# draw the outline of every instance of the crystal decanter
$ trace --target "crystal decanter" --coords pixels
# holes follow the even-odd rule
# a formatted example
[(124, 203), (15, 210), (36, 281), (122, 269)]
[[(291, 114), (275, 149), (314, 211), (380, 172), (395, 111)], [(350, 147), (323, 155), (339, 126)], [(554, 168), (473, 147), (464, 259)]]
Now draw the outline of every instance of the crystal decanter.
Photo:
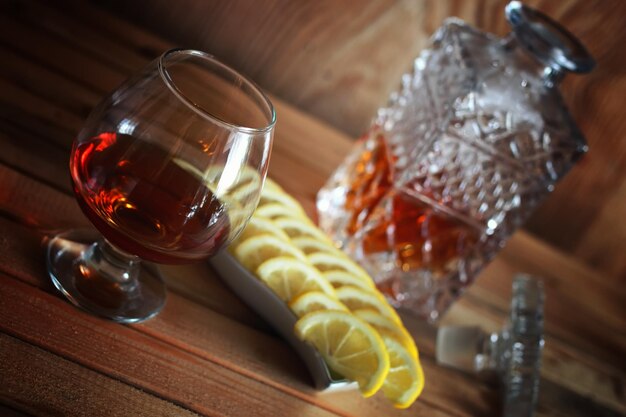
[(482, 32), (455, 18), (447, 19), (433, 36), (430, 46), (416, 58), (412, 72), (403, 76), (399, 90), (393, 93), (387, 105), (379, 110), (369, 129), (319, 192), (317, 202), (321, 227), (348, 253), (367, 269), (393, 304), (434, 321), (444, 312), (553, 188), (587, 150), (586, 142), (567, 110), (557, 86), (567, 72), (587, 73), (594, 67), (594, 60), (574, 37), (550, 18), (517, 2), (510, 2), (504, 11), (513, 31), (505, 38)]

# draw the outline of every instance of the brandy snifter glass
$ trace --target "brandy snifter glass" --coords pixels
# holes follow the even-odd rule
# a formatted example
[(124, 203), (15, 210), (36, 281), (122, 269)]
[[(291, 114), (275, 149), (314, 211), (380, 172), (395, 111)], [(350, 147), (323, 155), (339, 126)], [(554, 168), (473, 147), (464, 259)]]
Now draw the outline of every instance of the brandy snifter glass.
[(74, 230), (56, 235), (48, 244), (48, 269), (54, 285), (73, 303), (93, 313), (120, 322), (137, 322), (151, 317), (160, 311), (165, 301), (165, 286), (157, 270), (141, 260), (171, 264), (196, 262), (211, 256), (231, 242), (243, 228), (257, 205), (267, 170), (276, 116), (271, 102), (255, 84), (206, 53), (192, 50), (175, 49), (166, 52), (104, 99), (91, 113), (74, 142), (71, 154), (70, 171), (76, 198), (82, 210), (98, 231)]

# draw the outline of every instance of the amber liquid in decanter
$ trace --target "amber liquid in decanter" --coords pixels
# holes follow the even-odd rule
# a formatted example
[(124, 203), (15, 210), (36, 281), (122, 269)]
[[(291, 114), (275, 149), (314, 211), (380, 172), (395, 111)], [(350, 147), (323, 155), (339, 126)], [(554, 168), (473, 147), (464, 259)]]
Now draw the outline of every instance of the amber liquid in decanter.
[[(356, 162), (353, 177), (347, 192), (345, 208), (350, 214), (347, 230), (350, 236), (362, 232), (362, 251), (365, 256), (386, 252), (395, 254), (396, 266), (404, 272), (427, 270), (436, 278), (445, 278), (451, 269), (457, 267), (459, 262), (463, 261), (479, 241), (481, 236), (476, 228), (450, 214), (446, 213), (445, 202), (435, 200), (427, 187), (421, 184), (421, 192), (416, 192), (410, 183), (405, 185), (400, 192), (392, 191), (394, 157), (388, 146), (383, 133), (375, 132), (374, 144), (362, 152)], [(390, 214), (364, 228), (377, 205), (389, 195), (391, 207)], [(393, 280), (378, 283), (380, 289), (396, 299)]]

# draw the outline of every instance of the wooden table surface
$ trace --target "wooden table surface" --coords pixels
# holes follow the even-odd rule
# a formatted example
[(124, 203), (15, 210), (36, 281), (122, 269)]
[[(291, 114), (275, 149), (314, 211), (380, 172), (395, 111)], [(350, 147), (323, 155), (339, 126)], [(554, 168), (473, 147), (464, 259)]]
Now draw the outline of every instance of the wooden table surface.
[[(0, 416), (185, 416), (189, 415), (224, 416), (499, 416), (498, 388), (453, 370), (437, 366), (434, 356), (435, 328), (408, 316), (403, 316), (419, 347), (426, 376), (426, 387), (419, 401), (406, 411), (392, 409), (380, 394), (365, 400), (355, 392), (317, 395), (302, 364), (293, 351), (225, 287), (206, 263), (163, 268), (170, 292), (167, 304), (160, 316), (140, 325), (120, 325), (97, 318), (75, 309), (54, 290), (46, 274), (41, 231), (88, 225), (71, 193), (67, 163), (71, 143), (87, 114), (100, 98), (171, 45), (91, 5), (77, 2), (62, 6), (30, 1), (0, 1)], [(523, 233), (517, 233), (471, 288), (443, 319), (443, 323), (478, 324), (489, 331), (501, 328), (507, 314), (513, 274), (522, 271), (543, 277), (546, 291), (546, 335), (538, 416), (613, 416), (626, 414), (626, 289), (606, 282), (599, 273)], [(279, 120), (269, 174), (302, 202), (313, 218), (315, 193), (350, 148), (349, 138), (274, 98)]]

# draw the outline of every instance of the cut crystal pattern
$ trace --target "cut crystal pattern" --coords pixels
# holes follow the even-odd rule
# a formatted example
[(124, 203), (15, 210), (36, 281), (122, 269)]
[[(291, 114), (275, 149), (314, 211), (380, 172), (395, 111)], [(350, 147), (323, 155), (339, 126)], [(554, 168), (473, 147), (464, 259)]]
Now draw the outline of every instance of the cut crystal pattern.
[(403, 75), (400, 90), (391, 96), (388, 106), (379, 110), (370, 130), (355, 146), (353, 151), (319, 192), (317, 203), (321, 226), (373, 275), (379, 286), (396, 306), (407, 308), (425, 317), (435, 320), (477, 275), (515, 229), (521, 225), (554, 185), (586, 150), (585, 141), (568, 114), (557, 90), (545, 84), (539, 64), (517, 46), (512, 38), (502, 39), (480, 32), (456, 19), (449, 19), (434, 36), (431, 47), (416, 59), (412, 73)]

